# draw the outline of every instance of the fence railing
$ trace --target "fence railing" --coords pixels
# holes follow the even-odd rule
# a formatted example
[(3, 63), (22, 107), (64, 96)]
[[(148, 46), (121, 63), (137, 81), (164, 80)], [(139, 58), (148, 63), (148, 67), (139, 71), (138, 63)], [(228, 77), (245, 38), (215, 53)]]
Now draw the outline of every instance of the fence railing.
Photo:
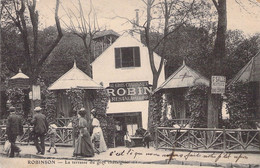
[(71, 121), (72, 118), (56, 118), (56, 122), (58, 127), (63, 127), (68, 126)]
[[(58, 127), (57, 130), (56, 144), (58, 145), (69, 146), (73, 146), (73, 128), (69, 127)], [(29, 144), (30, 142), (29, 137), (31, 132), (33, 128), (32, 126), (24, 125), (23, 129), (23, 135), (19, 136), (18, 135), (17, 141), (20, 143), (25, 144)], [(4, 143), (6, 139), (6, 126), (4, 125), (0, 125), (0, 143)], [(49, 143), (49, 137), (47, 134), (45, 141), (47, 143)]]
[(242, 129), (221, 129), (199, 128), (184, 128), (178, 129), (180, 128), (162, 127), (158, 127), (155, 134), (155, 144), (157, 149), (171, 149), (193, 151), (210, 151), (214, 152), (218, 151), (221, 152), (248, 152), (246, 151), (255, 152), (260, 152), (260, 130)]
[(191, 119), (187, 118), (183, 119), (174, 119), (170, 120), (173, 126), (174, 124), (179, 126), (180, 128), (184, 128), (189, 125), (192, 125), (191, 121), (193, 121)]
[[(56, 118), (56, 123), (58, 127), (61, 127), (68, 126), (71, 121), (72, 118)], [(7, 119), (1, 119), (0, 121), (0, 125), (6, 125), (7, 121)]]

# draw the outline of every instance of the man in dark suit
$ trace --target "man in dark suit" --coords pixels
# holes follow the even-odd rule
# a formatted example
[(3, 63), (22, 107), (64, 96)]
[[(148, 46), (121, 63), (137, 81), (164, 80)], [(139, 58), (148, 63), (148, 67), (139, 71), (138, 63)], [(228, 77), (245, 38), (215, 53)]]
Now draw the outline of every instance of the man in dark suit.
[[(46, 132), (47, 134), (48, 129), (48, 125), (47, 120), (45, 115), (41, 113), (42, 108), (41, 107), (37, 107), (34, 109), (35, 113), (31, 122), (32, 125), (33, 123), (33, 130), (35, 134), (34, 144), (35, 144), (37, 151), (36, 155), (37, 154), (39, 154), (44, 155), (45, 151), (45, 145), (44, 141)], [(40, 146), (38, 142), (40, 137)]]
[(16, 139), (18, 135), (23, 135), (23, 126), (21, 117), (16, 114), (15, 111), (15, 107), (11, 107), (9, 108), (10, 114), (7, 120), (6, 131), (7, 136), (9, 141), (11, 144), (11, 149), (9, 157), (14, 157), (14, 152), (18, 152), (18, 154), (21, 150), (15, 144)]

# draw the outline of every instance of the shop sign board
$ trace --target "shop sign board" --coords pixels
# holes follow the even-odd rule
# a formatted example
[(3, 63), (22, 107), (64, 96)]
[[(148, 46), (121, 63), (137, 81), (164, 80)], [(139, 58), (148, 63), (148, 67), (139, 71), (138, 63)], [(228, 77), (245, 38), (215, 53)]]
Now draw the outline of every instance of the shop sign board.
[(211, 93), (214, 94), (221, 94), (225, 93), (226, 79), (226, 77), (224, 76), (212, 76), (211, 81)]
[(125, 82), (109, 83), (109, 87), (106, 88), (108, 94), (109, 94), (111, 103), (112, 102), (118, 102), (137, 101), (149, 100), (149, 95), (152, 91), (152, 87), (153, 86), (149, 85), (148, 81), (139, 81), (137, 82)]

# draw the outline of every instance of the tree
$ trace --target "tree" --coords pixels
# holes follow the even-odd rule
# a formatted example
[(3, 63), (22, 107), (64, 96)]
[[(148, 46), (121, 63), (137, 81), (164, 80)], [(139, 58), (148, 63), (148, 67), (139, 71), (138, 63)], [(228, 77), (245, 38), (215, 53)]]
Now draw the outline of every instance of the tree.
[[(143, 27), (144, 29), (145, 36), (145, 40), (148, 50), (150, 62), (150, 66), (153, 74), (153, 90), (157, 87), (158, 83), (158, 79), (162, 69), (165, 57), (164, 57), (166, 49), (165, 47), (168, 42), (168, 36), (173, 33), (177, 30), (184, 24), (187, 19), (187, 15), (191, 12), (192, 7), (193, 9), (194, 0), (190, 3), (189, 3), (182, 1), (175, 1), (171, 0), (169, 1), (165, 0), (156, 4), (155, 5), (155, 0), (148, 0), (146, 1), (142, 1), (145, 3), (146, 7), (146, 21)], [(155, 45), (152, 45), (151, 40), (151, 33), (156, 30), (155, 29), (153, 25), (152, 27), (152, 21), (156, 19), (160, 19), (159, 25), (157, 25), (159, 28), (158, 32), (162, 31), (161, 32), (161, 37), (160, 37)], [(156, 67), (154, 61), (154, 56), (153, 54), (155, 51), (161, 44), (162, 47), (159, 53), (161, 55), (161, 59), (160, 64), (158, 70)], [(160, 14), (154, 17), (152, 14), (156, 12), (156, 9), (160, 9), (157, 12), (160, 12)]]
[[(147, 46), (150, 62), (151, 69), (153, 76), (153, 82), (152, 86), (153, 90), (157, 87), (158, 83), (158, 79), (160, 75), (164, 62), (167, 49), (166, 47), (169, 42), (169, 36), (173, 34), (186, 24), (189, 23), (197, 24), (191, 19), (195, 19), (197, 15), (200, 19), (204, 17), (202, 14), (204, 12), (210, 7), (206, 1), (200, 1), (195, 3), (195, 1), (181, 1), (167, 0), (159, 1), (159, 3), (155, 3), (155, 0), (143, 0), (146, 6), (146, 18), (145, 22), (143, 26), (138, 26), (144, 29), (145, 38), (145, 42)], [(153, 120), (152, 114), (154, 110), (150, 109), (154, 106), (151, 105), (152, 102), (150, 101), (148, 117), (149, 119), (148, 123), (148, 127), (151, 128)], [(161, 57), (160, 64), (158, 70), (156, 67), (154, 61), (154, 57), (153, 53), (156, 51)], [(159, 34), (157, 42), (153, 46), (152, 41), (152, 34), (156, 31), (156, 27)], [(201, 6), (202, 4), (205, 8), (202, 10)]]
[(257, 34), (247, 38), (242, 34), (244, 33), (241, 34), (236, 31), (228, 31), (227, 34), (226, 42), (227, 52), (226, 56), (223, 60), (223, 75), (225, 75), (227, 79), (228, 80), (232, 79), (241, 69), (243, 67), (250, 61), (252, 57), (256, 55), (259, 50), (259, 46), (260, 34)]
[[(217, 11), (218, 15), (217, 29), (216, 38), (210, 64), (212, 65), (211, 74), (211, 76), (216, 75), (221, 75), (223, 74), (222, 69), (223, 58), (225, 57), (226, 53), (226, 44), (225, 42), (226, 38), (227, 22), (226, 0), (212, 0)], [(218, 122), (221, 115), (221, 106), (222, 108), (221, 101), (221, 95), (219, 94), (211, 94), (211, 92), (209, 92), (208, 101), (208, 127), (211, 128), (218, 127)]]
[[(89, 1), (89, 10), (87, 15), (85, 17), (85, 13), (82, 6), (83, 6), (80, 0), (78, 0), (78, 6), (79, 7), (75, 6), (77, 13), (68, 8), (68, 11), (65, 9), (67, 15), (70, 21), (70, 24), (67, 24), (64, 22), (70, 32), (71, 32), (77, 36), (81, 39), (84, 45), (86, 51), (85, 58), (86, 60), (87, 74), (92, 77), (91, 62), (95, 60), (92, 54), (92, 46), (93, 38), (96, 33), (100, 31), (99, 25), (98, 24), (98, 20), (95, 11), (95, 9), (92, 3), (92, 0)], [(75, 19), (76, 23), (73, 22), (73, 19)]]
[[(57, 46), (63, 35), (61, 28), (59, 19), (58, 14), (60, 1), (56, 0), (55, 17), (56, 26), (58, 33), (56, 39), (48, 47), (43, 54), (39, 54), (39, 19), (38, 21), (39, 15), (36, 9), (37, 0), (7, 0), (2, 2), (3, 9), (7, 16), (5, 22), (7, 26), (10, 23), (15, 25), (17, 31), (20, 33), (23, 46), (23, 51), (21, 56), (22, 60), (19, 65), (23, 70), (30, 78), (30, 83), (35, 84), (40, 74), (44, 63), (55, 47)], [(9, 18), (12, 22), (7, 22)], [(31, 30), (32, 34), (30, 38), (30, 30)], [(32, 44), (29, 43), (32, 38)]]

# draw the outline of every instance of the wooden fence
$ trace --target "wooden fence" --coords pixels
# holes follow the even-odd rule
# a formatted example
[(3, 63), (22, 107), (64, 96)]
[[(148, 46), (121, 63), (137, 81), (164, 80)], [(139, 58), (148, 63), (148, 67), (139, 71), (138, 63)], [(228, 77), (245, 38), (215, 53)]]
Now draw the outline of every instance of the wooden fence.
[(260, 130), (246, 129), (221, 129), (199, 128), (184, 128), (178, 129), (180, 128), (164, 127), (157, 127), (155, 134), (155, 145), (157, 149), (171, 149), (191, 151), (197, 151), (220, 152), (260, 152)]
[[(56, 144), (58, 145), (69, 146), (73, 146), (73, 128), (69, 127), (58, 127), (57, 130)], [(24, 132), (22, 136), (18, 136), (17, 141), (22, 144), (27, 144), (31, 143), (29, 140), (29, 135), (32, 130), (33, 127), (32, 126), (24, 125)], [(4, 143), (6, 139), (6, 126), (4, 125), (0, 125), (0, 143)], [(45, 141), (48, 145), (49, 142), (49, 136), (47, 135)]]

